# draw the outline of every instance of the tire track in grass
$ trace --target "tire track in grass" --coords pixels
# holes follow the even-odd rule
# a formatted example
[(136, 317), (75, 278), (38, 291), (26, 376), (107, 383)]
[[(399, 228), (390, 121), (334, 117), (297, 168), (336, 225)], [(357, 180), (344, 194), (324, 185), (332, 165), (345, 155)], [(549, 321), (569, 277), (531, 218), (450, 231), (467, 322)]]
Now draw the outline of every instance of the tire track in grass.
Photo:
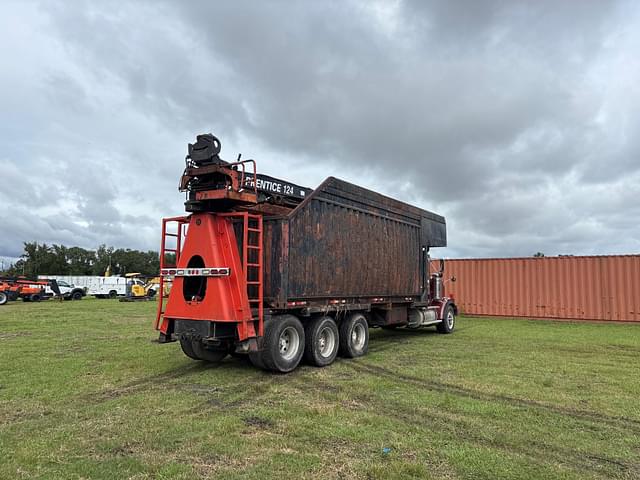
[(519, 398), (501, 394), (484, 392), (456, 385), (448, 384), (432, 380), (428, 380), (408, 375), (379, 366), (355, 360), (344, 364), (362, 372), (378, 375), (394, 380), (427, 388), (438, 391), (467, 397), (483, 401), (499, 401), (522, 407), (531, 407), (575, 418), (581, 420), (588, 420), (604, 424), (627, 431), (631, 430), (634, 434), (640, 434), (640, 421), (626, 417), (612, 416), (596, 412), (571, 408), (563, 407), (534, 400)]
[[(619, 478), (636, 478), (640, 473), (640, 464), (626, 462), (620, 459), (583, 452), (560, 446), (550, 445), (537, 441), (530, 441), (526, 447), (519, 447), (507, 442), (477, 434), (477, 426), (458, 418), (429, 409), (426, 415), (414, 410), (408, 411), (404, 405), (386, 398), (382, 401), (369, 396), (366, 399), (366, 404), (375, 414), (396, 419), (410, 427), (420, 426), (451, 435), (462, 441), (471, 442), (484, 448), (492, 447), (513, 455), (525, 457), (542, 466), (551, 466), (555, 464), (568, 467), (579, 472), (586, 470), (604, 478), (611, 478), (612, 474)], [(462, 394), (467, 397), (467, 389), (443, 388), (445, 384), (426, 381), (393, 372), (384, 368), (366, 364), (360, 361), (353, 361), (348, 364), (361, 373), (378, 375), (388, 379), (417, 386), (430, 388), (443, 393)], [(482, 395), (470, 397), (479, 400), (495, 400)], [(552, 413), (564, 413), (556, 411), (552, 409)], [(499, 395), (498, 400), (505, 401)], [(433, 388), (434, 383), (438, 388)]]
[(209, 370), (221, 367), (223, 365), (215, 365), (200, 363), (191, 363), (168, 372), (139, 378), (117, 387), (104, 389), (79, 396), (83, 400), (92, 403), (99, 403), (119, 398), (123, 396), (153, 389), (167, 389), (165, 382), (180, 378), (188, 374), (204, 370)]

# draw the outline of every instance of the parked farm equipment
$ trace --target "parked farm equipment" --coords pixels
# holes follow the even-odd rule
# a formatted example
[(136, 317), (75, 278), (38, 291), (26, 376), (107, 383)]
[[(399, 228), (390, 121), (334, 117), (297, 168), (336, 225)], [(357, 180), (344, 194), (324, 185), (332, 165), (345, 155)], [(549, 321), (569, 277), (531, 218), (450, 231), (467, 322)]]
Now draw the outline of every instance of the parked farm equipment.
[[(443, 264), (437, 272), (430, 274), (429, 248), (446, 246), (446, 219), (435, 214), (330, 176), (314, 190), (257, 173), (255, 160), (223, 161), (219, 156), (221, 145), (216, 136), (201, 134), (190, 148), (179, 189), (187, 194), (185, 206), (189, 215), (164, 219), (162, 225), (160, 298), (155, 326), (160, 332), (160, 343), (178, 340), (184, 353), (195, 360), (220, 361), (229, 353), (247, 354), (254, 365), (271, 371), (288, 372), (297, 367), (303, 357), (314, 366), (330, 365), (339, 353), (348, 358), (367, 354), (370, 327), (415, 329), (434, 325), (440, 333), (452, 333), (458, 309), (453, 300), (445, 295)], [(174, 283), (166, 302), (163, 294), (165, 281)]]
[(127, 280), (126, 289), (126, 295), (120, 298), (120, 302), (145, 301), (155, 298), (156, 291), (159, 287), (159, 278), (156, 276), (145, 276), (139, 273), (132, 273), (124, 275)]
[(15, 300), (19, 298), (26, 302), (38, 302), (54, 295), (61, 296), (61, 291), (56, 280), (30, 280), (23, 277), (0, 277), (0, 305), (4, 305), (10, 301)]

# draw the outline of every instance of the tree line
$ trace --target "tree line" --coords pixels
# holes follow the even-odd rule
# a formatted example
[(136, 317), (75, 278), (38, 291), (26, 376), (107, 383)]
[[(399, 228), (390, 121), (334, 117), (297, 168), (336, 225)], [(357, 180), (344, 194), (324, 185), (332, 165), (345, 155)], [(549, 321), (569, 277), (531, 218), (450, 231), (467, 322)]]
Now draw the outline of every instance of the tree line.
[(111, 275), (123, 275), (127, 273), (140, 273), (146, 275), (157, 275), (160, 269), (159, 258), (159, 253), (154, 251), (143, 251), (110, 247), (102, 245), (95, 250), (90, 250), (79, 247), (68, 247), (61, 245), (49, 245), (36, 242), (24, 242), (24, 252), (18, 261), (3, 272), (4, 275), (13, 276), (23, 275), (32, 278), (42, 275), (51, 275), (102, 276), (109, 268)]

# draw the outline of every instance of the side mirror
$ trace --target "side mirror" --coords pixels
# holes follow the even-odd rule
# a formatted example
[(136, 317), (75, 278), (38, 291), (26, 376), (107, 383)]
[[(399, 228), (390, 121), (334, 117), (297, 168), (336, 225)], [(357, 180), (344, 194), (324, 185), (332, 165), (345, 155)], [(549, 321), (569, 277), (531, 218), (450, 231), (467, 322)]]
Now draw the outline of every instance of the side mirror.
[(440, 273), (444, 272), (445, 266), (445, 264), (444, 259), (440, 259)]

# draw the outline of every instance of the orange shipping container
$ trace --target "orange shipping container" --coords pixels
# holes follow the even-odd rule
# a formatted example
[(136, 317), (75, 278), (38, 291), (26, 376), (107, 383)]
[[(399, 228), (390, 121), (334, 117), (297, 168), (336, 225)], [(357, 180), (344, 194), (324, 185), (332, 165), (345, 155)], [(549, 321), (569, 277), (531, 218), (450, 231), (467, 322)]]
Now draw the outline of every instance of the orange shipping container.
[(445, 279), (455, 275), (457, 282), (446, 282), (447, 292), (453, 294), (460, 309), (467, 314), (543, 318), (552, 318), (640, 322), (640, 255), (618, 255), (614, 256), (566, 256), (560, 257), (485, 259), (462, 259), (446, 261)]

